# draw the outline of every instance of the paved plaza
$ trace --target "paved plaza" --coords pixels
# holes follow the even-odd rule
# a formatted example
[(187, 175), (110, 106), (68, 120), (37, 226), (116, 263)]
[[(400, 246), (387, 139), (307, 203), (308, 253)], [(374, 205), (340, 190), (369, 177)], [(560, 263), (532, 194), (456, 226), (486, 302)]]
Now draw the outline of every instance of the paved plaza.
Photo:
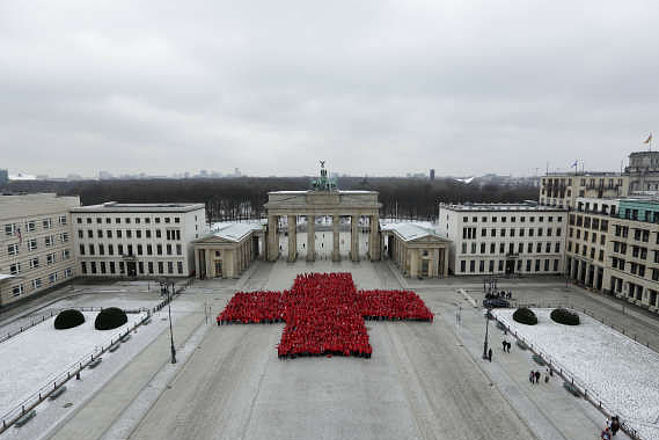
[[(534, 386), (528, 382), (528, 371), (535, 366), (528, 352), (514, 348), (509, 355), (501, 351), (502, 332), (490, 326), (490, 341), (495, 352), (492, 363), (481, 360), (485, 324), (482, 308), (471, 305), (473, 300), (479, 305), (483, 297), (482, 278), (451, 278), (443, 280), (403, 279), (388, 262), (334, 263), (322, 259), (313, 263), (255, 263), (240, 279), (197, 281), (173, 303), (174, 331), (179, 363), (169, 364), (169, 333), (161, 318), (157, 317), (158, 333), (139, 332), (129, 344), (142, 344), (132, 357), (106, 377), (96, 371), (83, 375), (82, 386), (91, 387), (89, 393), (73, 393), (64, 400), (72, 402), (69, 408), (46, 403), (37, 408), (37, 417), (23, 428), (15, 428), (1, 434), (2, 438), (105, 439), (263, 439), (482, 439), (489, 438), (554, 440), (597, 437), (606, 417), (586, 401), (566, 393), (559, 378)], [(281, 290), (290, 288), (297, 273), (350, 271), (357, 288), (411, 289), (417, 292), (435, 314), (435, 322), (366, 322), (374, 357), (370, 359), (336, 357), (278, 359), (276, 347), (285, 324), (216, 326), (214, 320), (236, 290)], [(651, 316), (609, 298), (568, 286), (558, 278), (500, 281), (500, 288), (511, 289), (515, 300), (524, 303), (562, 303), (584, 308), (612, 324), (645, 338), (652, 348), (659, 346), (659, 323)], [(159, 297), (147, 283), (115, 283), (77, 288), (85, 294), (65, 297), (66, 304), (94, 305), (115, 295), (124, 303), (136, 299), (148, 305)]]

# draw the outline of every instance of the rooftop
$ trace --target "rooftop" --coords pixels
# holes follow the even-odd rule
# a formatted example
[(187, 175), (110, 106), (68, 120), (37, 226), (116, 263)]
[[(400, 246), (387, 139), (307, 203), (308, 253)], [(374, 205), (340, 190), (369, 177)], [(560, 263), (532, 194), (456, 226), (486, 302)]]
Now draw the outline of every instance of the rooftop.
[(454, 204), (440, 204), (440, 208), (455, 211), (478, 211), (485, 212), (489, 211), (502, 212), (500, 211), (508, 212), (527, 211), (532, 212), (536, 211), (549, 212), (562, 212), (567, 210), (563, 208), (540, 205), (536, 203), (526, 202), (528, 203), (476, 203)]
[(409, 241), (428, 236), (432, 236), (438, 238), (442, 238), (431, 229), (424, 227), (418, 224), (409, 222), (401, 222), (397, 223), (385, 224), (381, 226), (382, 231), (392, 231), (396, 233), (405, 241)]
[(59, 196), (54, 193), (33, 193), (31, 194), (4, 194), (0, 196), (0, 219), (7, 219), (20, 218), (43, 215), (61, 213), (66, 213), (72, 208), (80, 206), (80, 201), (78, 196)]
[(217, 237), (231, 241), (238, 242), (253, 231), (259, 231), (263, 229), (263, 223), (259, 220), (254, 221), (233, 223), (214, 223), (211, 232), (200, 239), (202, 240), (209, 237)]
[(101, 204), (73, 208), (71, 212), (129, 212), (133, 213), (138, 212), (188, 212), (206, 208), (203, 203), (120, 203), (112, 201)]

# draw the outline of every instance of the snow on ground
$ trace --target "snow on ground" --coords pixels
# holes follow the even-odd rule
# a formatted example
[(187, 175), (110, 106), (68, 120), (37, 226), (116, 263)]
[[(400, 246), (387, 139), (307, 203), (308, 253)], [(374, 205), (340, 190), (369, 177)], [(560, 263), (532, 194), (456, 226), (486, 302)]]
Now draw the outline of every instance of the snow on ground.
[(577, 383), (599, 397), (605, 405), (640, 432), (644, 439), (659, 439), (659, 354), (612, 329), (585, 315), (580, 313), (581, 324), (575, 327), (559, 324), (552, 321), (549, 316), (552, 309), (533, 309), (538, 318), (538, 325), (530, 326), (518, 323), (512, 319), (513, 309), (498, 309), (492, 313), (536, 348), (548, 355), (552, 361), (561, 367), (574, 377)]
[(124, 326), (108, 331), (98, 331), (94, 327), (95, 312), (84, 313), (86, 321), (82, 325), (72, 329), (55, 331), (52, 318), (0, 344), (0, 358), (2, 366), (0, 370), (0, 416), (13, 408), (61, 373), (100, 346), (108, 343), (110, 339), (122, 333), (133, 323), (141, 318), (143, 314), (128, 314), (128, 322)]

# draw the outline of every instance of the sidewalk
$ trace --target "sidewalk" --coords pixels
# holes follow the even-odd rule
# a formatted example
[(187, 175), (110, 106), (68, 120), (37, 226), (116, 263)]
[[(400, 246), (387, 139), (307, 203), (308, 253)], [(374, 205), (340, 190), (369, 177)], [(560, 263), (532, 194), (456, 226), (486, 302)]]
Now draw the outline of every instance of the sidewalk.
[[(531, 384), (528, 379), (531, 370), (545, 371), (545, 367), (539, 367), (531, 358), (532, 353), (518, 348), (513, 337), (508, 335), (507, 340), (512, 343), (511, 353), (504, 353), (501, 344), (504, 338), (503, 332), (497, 328), (494, 321), (490, 321), (489, 334), (489, 342), (493, 352), (492, 363), (482, 359), (483, 345), (485, 329), (485, 320), (482, 309), (463, 308), (460, 325), (456, 325), (455, 311), (443, 313), (442, 317), (454, 330), (468, 352), (516, 410), (526, 421), (537, 436), (543, 440), (598, 438), (601, 431), (605, 424), (606, 417), (588, 402), (583, 399), (572, 396), (562, 386), (562, 379), (556, 375), (546, 384), (543, 377), (540, 384)], [(629, 436), (620, 431), (616, 439), (628, 440)]]
[[(153, 377), (164, 367), (169, 363), (170, 343), (169, 331), (165, 330), (145, 349), (137, 356), (120, 372), (105, 385), (102, 389), (67, 420), (63, 424), (50, 438), (59, 440), (82, 439), (98, 439), (104, 434), (121, 414), (137, 397)], [(176, 345), (180, 349), (197, 328), (204, 325), (204, 314), (202, 312), (188, 314), (174, 321), (173, 325)]]

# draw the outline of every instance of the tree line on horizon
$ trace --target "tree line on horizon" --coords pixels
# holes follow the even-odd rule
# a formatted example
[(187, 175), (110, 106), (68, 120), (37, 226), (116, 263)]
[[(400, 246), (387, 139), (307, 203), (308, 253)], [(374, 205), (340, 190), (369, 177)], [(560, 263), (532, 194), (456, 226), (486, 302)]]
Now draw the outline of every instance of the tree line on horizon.
[[(111, 201), (126, 203), (192, 202), (205, 204), (209, 221), (230, 221), (265, 217), (264, 205), (269, 191), (309, 189), (311, 177), (238, 177), (215, 179), (176, 179), (96, 180), (63, 182), (59, 181), (19, 181), (7, 183), (4, 192), (55, 192), (60, 195), (79, 195), (83, 205), (91, 205)], [(339, 188), (345, 190), (367, 190), (379, 192), (379, 200), (382, 204), (380, 216), (390, 218), (395, 217), (416, 220), (435, 220), (439, 203), (463, 203), (467, 202), (502, 203), (520, 202), (526, 200), (538, 200), (538, 188), (527, 185), (481, 184), (474, 182), (467, 184), (451, 179), (424, 180), (409, 178), (379, 177), (366, 178), (356, 177), (343, 177), (338, 180)]]

